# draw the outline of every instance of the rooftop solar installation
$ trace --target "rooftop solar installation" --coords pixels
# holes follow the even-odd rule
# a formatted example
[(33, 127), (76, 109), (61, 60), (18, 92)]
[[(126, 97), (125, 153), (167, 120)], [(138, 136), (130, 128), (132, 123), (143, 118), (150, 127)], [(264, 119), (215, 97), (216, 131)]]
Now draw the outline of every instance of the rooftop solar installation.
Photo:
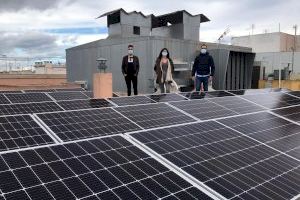
[(41, 145), (54, 143), (50, 136), (38, 125), (30, 115), (18, 115), (15, 116), (0, 117), (0, 152), (6, 151), (14, 149), (24, 148)]
[(137, 199), (212, 199), (207, 195), (139, 149), (120, 136), (112, 137), (59, 145), (5, 154), (0, 157), (0, 180), (7, 180), (0, 183), (1, 194), (7, 199), (40, 199), (62, 199), (66, 200), (73, 199), (126, 199), (130, 200)]
[(298, 195), (300, 190), (299, 180), (300, 168), (300, 161), (296, 159), (286, 155), (278, 150), (269, 147), (249, 137), (212, 121), (210, 122), (200, 123), (168, 128), (135, 133), (130, 134), (141, 143), (157, 153), (157, 154), (175, 165), (186, 173), (194, 177), (199, 181), (217, 192), (227, 199), (291, 199)]
[(90, 98), (94, 98), (93, 92), (91, 91), (83, 91), (80, 93), (82, 93), (88, 97)]
[(283, 108), (271, 111), (279, 115), (294, 121), (299, 123), (300, 121), (300, 106), (293, 106), (291, 107)]
[(246, 95), (241, 97), (257, 104), (265, 107), (271, 109), (279, 108), (294, 105), (300, 104), (300, 98), (295, 97), (284, 93), (278, 92), (275, 92), (271, 93), (262, 94), (252, 95)]
[(208, 92), (191, 92), (179, 93), (182, 95), (186, 97), (186, 98), (193, 99), (197, 99), (210, 98), (221, 97), (230, 96), (234, 96), (234, 95), (225, 91), (212, 91)]
[(152, 104), (142, 105), (123, 107), (116, 107), (115, 109), (134, 122), (143, 128), (147, 129), (148, 128), (161, 127), (171, 125), (179, 124), (196, 121), (196, 120), (171, 107), (163, 103), (159, 103), (157, 104)]
[(232, 97), (225, 97), (209, 99), (209, 101), (210, 101), (224, 107), (233, 111), (239, 114), (243, 114), (261, 111), (265, 110), (264, 108), (255, 104), (245, 100), (239, 97), (234, 96)]
[(128, 132), (133, 131), (141, 129), (129, 120), (110, 108), (105, 108), (101, 109), (96, 109), (75, 111), (71, 111), (50, 113), (36, 114), (62, 141), (78, 140), (78, 139), (109, 135)]
[(56, 92), (48, 93), (51, 97), (57, 101), (68, 100), (86, 99), (90, 98), (88, 97), (80, 91), (68, 91), (66, 92)]
[(0, 104), (10, 104), (10, 102), (6, 97), (4, 94), (0, 94)]
[(44, 93), (24, 93), (20, 94), (5, 94), (6, 97), (13, 103), (22, 103), (37, 102), (41, 102), (52, 101), (52, 99)]
[[(48, 95), (49, 91), (24, 91), (25, 93), (0, 94), (0, 200), (82, 199), (86, 200), (113, 199), (219, 199), (243, 200), (254, 199), (296, 199), (300, 197), (300, 103), (299, 92), (293, 92), (280, 89), (245, 90), (244, 94), (232, 91), (215, 91), (211, 92), (149, 95), (103, 99), (89, 99), (93, 92), (75, 88), (51, 91), (55, 94), (60, 93), (56, 97)], [(86, 98), (74, 100), (77, 94)], [(57, 102), (56, 99), (65, 99)], [(76, 95), (71, 97), (68, 93)]]
[(247, 90), (249, 89), (234, 90), (232, 90), (226, 91), (235, 95), (247, 95), (260, 94), (264, 94), (272, 92), (289, 92), (289, 90), (287, 89), (270, 88), (269, 88), (264, 88), (266, 89), (253, 89)]
[(113, 98), (109, 98), (109, 100), (119, 106), (132, 105), (143, 104), (156, 103), (155, 101), (145, 96), (131, 96), (129, 97), (121, 97)]
[(0, 94), (13, 93), (24, 93), (21, 91), (16, 91), (18, 90), (14, 91), (4, 90), (5, 91), (0, 91)]
[(33, 93), (34, 92), (38, 93), (41, 92), (39, 93), (50, 92), (54, 92), (57, 90), (53, 89), (35, 89), (37, 90), (33, 89), (31, 90), (22, 90), (26, 93)]
[(224, 117), (228, 116), (237, 115), (238, 113), (222, 106), (205, 99), (199, 100), (201, 99), (197, 99), (195, 100), (187, 101), (175, 102), (171, 102), (170, 104), (178, 108), (195, 117), (201, 120), (206, 120), (216, 118)]
[(57, 104), (58, 104), (63, 108), (66, 110), (74, 110), (85, 109), (96, 108), (109, 107), (114, 106), (106, 100), (104, 99), (89, 99), (87, 100), (80, 100), (62, 101), (58, 101)]
[(63, 110), (59, 105), (54, 102), (42, 102), (40, 103), (28, 103), (16, 104), (0, 105), (0, 116), (5, 115), (28, 114), (36, 113), (49, 112), (61, 111)]
[(300, 91), (289, 91), (285, 93), (295, 96), (300, 97)]
[(258, 114), (247, 115), (240, 117), (236, 117), (220, 120), (220, 122), (235, 129), (242, 133), (250, 136), (258, 141), (262, 142), (283, 152), (287, 153), (293, 150), (300, 148), (300, 126), (296, 124), (271, 114), (272, 113), (260, 113)]
[(55, 91), (59, 92), (74, 91), (85, 91), (85, 89), (81, 88), (56, 88)]
[(149, 95), (146, 97), (148, 97), (156, 102), (163, 102), (178, 101), (187, 100), (187, 98), (186, 98), (181, 95), (174, 93), (170, 93), (166, 94)]

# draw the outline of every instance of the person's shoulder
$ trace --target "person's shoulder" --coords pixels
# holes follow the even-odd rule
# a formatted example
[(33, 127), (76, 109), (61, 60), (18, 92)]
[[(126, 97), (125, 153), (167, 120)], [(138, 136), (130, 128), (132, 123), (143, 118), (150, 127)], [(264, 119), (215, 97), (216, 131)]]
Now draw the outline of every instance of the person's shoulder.
[(128, 55), (126, 55), (122, 57), (124, 58), (122, 59), (127, 59), (128, 57)]

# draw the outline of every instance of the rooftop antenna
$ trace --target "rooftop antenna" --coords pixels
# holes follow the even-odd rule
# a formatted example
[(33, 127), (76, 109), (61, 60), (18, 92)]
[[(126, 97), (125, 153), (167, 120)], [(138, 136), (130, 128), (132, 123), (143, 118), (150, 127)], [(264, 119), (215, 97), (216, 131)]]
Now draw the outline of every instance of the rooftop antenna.
[(254, 34), (255, 24), (253, 24), (251, 25), (252, 35)]
[(224, 31), (219, 37), (218, 40), (217, 38), (219, 45), (221, 41), (230, 31), (230, 27), (227, 27)]

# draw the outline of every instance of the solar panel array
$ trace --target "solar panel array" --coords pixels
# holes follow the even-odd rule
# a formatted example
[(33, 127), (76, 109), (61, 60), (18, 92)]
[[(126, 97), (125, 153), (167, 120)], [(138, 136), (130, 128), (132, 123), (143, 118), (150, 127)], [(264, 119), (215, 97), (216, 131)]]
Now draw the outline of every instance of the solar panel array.
[(26, 90), (21, 93), (0, 92), (0, 200), (37, 199), (191, 199), (296, 199), (300, 194), (300, 92), (283, 90), (251, 90), (200, 92), (174, 94), (146, 95), (127, 97), (115, 97), (107, 99), (93, 99), (93, 92), (80, 89), (56, 89), (54, 90)]
[(37, 114), (38, 117), (59, 137), (62, 141), (66, 141), (87, 138), (92, 137), (109, 135), (128, 132), (133, 131), (141, 129), (128, 119), (118, 113), (109, 107), (104, 109), (97, 109), (76, 111), (60, 112), (51, 113)]
[(15, 116), (0, 117), (0, 152), (20, 148), (24, 148), (41, 145), (54, 143), (50, 136), (38, 125), (30, 115), (19, 115)]

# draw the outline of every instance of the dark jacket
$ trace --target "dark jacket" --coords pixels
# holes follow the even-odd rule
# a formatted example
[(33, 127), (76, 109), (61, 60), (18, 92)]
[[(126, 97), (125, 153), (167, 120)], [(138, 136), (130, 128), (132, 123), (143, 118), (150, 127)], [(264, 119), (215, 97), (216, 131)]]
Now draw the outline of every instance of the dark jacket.
[[(122, 71), (123, 75), (128, 73), (128, 55), (127, 55), (123, 57), (122, 64)], [(133, 62), (135, 75), (138, 75), (140, 66), (139, 64), (139, 60), (137, 56), (133, 56)]]
[[(162, 71), (160, 67), (160, 65), (161, 59), (159, 58), (158, 57), (155, 63), (154, 70), (155, 71), (157, 76), (156, 83), (159, 83), (157, 84), (161, 83), (162, 75)], [(171, 67), (171, 71), (173, 75), (174, 72), (174, 64), (171, 58), (169, 58), (169, 60)]]
[(215, 68), (214, 62), (212, 56), (208, 54), (210, 53), (202, 54), (200, 53), (195, 59), (192, 70), (192, 76), (195, 76), (195, 73), (197, 73), (197, 75), (207, 75), (214, 76)]

